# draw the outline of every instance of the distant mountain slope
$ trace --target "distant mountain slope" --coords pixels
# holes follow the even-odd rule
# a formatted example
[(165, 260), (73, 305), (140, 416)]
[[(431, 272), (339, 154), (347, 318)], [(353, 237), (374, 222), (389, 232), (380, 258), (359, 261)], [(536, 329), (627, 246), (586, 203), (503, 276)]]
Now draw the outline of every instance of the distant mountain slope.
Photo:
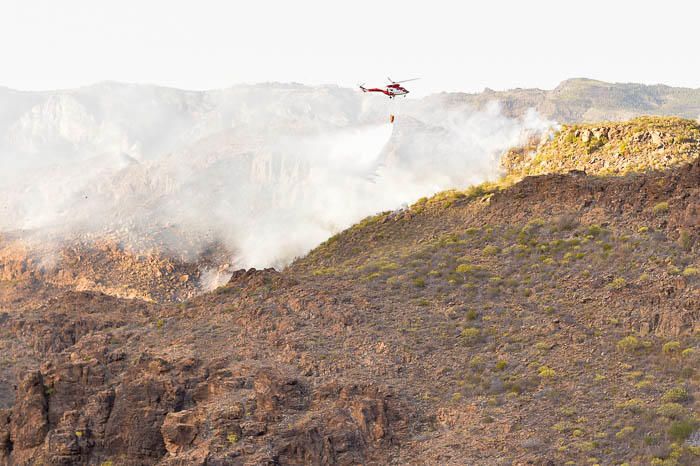
[(647, 85), (628, 83), (610, 83), (588, 79), (571, 79), (563, 82), (553, 90), (525, 89), (517, 89), (499, 92), (488, 90), (478, 94), (442, 94), (443, 97), (455, 103), (467, 101), (478, 108), (494, 100), (500, 101), (505, 113), (509, 115), (521, 115), (529, 108), (535, 108), (541, 115), (561, 123), (588, 122), (610, 120), (620, 121), (643, 115), (653, 115), (676, 116), (695, 119), (700, 117), (700, 89), (679, 88), (662, 85)]

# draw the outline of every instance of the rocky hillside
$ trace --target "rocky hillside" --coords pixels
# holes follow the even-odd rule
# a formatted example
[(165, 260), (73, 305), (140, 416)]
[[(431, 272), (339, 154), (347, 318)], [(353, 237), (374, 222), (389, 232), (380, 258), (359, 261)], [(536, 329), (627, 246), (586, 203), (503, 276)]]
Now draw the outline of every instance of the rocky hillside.
[(563, 125), (560, 130), (541, 142), (534, 138), (529, 145), (508, 151), (501, 159), (501, 165), (508, 175), (519, 177), (552, 173), (565, 173), (575, 170), (597, 175), (616, 175), (654, 170), (664, 170), (690, 162), (700, 157), (700, 124), (694, 121), (667, 117), (641, 117), (625, 122)]
[[(662, 170), (615, 176), (594, 176), (580, 172), (533, 176), (507, 187), (489, 185), (439, 194), (407, 208), (370, 217), (332, 238), (282, 271), (238, 271), (225, 286), (177, 305), (64, 290), (31, 276), (0, 287), (0, 456), (6, 464), (413, 464), (629, 464), (692, 465), (700, 459), (700, 160)], [(686, 138), (673, 127), (660, 137), (666, 151)], [(614, 127), (601, 124), (586, 129)]]

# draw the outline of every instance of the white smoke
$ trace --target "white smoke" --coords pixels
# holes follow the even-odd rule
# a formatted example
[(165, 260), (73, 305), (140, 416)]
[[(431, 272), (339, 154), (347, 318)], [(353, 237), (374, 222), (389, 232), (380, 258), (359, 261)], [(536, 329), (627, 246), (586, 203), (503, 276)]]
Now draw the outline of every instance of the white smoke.
[[(228, 90), (198, 93), (142, 86), (107, 84), (58, 93), (0, 96), (8, 105), (0, 118), (0, 231), (49, 232), (55, 237), (96, 236), (109, 232), (134, 248), (158, 247), (191, 260), (213, 243), (224, 244), (232, 253), (232, 264), (243, 267), (280, 266), (301, 255), (335, 233), (376, 212), (391, 210), (444, 189), (466, 186), (498, 177), (498, 154), (551, 125), (532, 111), (517, 119), (504, 117), (496, 103), (478, 112), (447, 95), (397, 103), (335, 87), (314, 88), (296, 85), (239, 86)], [(388, 122), (390, 112), (396, 114), (395, 125)]]

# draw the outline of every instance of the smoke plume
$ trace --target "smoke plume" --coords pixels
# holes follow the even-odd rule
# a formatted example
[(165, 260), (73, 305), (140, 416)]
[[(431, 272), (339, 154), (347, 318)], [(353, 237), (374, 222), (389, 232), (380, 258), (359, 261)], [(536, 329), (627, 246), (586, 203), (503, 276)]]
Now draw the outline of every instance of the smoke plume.
[[(0, 226), (0, 230), (22, 236), (58, 239), (62, 241), (108, 234), (134, 249), (157, 248), (190, 260), (213, 244), (222, 244), (231, 252), (235, 266), (282, 266), (344, 228), (371, 214), (400, 207), (441, 190), (475, 184), (498, 176), (498, 154), (552, 125), (531, 111), (519, 118), (506, 118), (496, 103), (478, 111), (448, 94), (397, 102), (336, 87), (308, 87), (297, 85), (240, 86), (221, 91), (193, 92), (153, 87), (106, 83), (82, 89), (45, 93), (22, 93), (0, 89)], [(389, 123), (389, 114), (397, 115), (394, 125)]]

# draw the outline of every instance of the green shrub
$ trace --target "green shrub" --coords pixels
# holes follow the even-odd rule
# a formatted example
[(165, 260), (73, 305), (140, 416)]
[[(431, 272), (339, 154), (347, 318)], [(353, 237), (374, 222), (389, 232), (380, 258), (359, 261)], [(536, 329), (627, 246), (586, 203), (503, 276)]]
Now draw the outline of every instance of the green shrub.
[(667, 354), (676, 353), (680, 351), (681, 344), (677, 341), (671, 341), (666, 343), (665, 343), (662, 348), (662, 353)]
[(614, 279), (608, 284), (608, 287), (612, 289), (619, 290), (625, 287), (626, 285), (626, 281), (623, 277), (618, 277)]
[(479, 341), (481, 337), (481, 333), (480, 329), (472, 327), (466, 327), (461, 332), (460, 336), (463, 341), (468, 344), (473, 344)]
[(465, 274), (469, 274), (475, 272), (479, 269), (478, 266), (476, 266), (469, 264), (461, 264), (454, 270), (458, 273)]
[(689, 396), (687, 389), (684, 387), (674, 387), (665, 392), (661, 397), (661, 401), (665, 403), (674, 402), (682, 402), (688, 400)]
[(595, 237), (600, 236), (604, 231), (604, 230), (600, 225), (594, 224), (592, 226), (591, 224), (587, 230), (587, 235)]
[(679, 246), (684, 250), (689, 251), (692, 249), (693, 243), (693, 237), (689, 231), (683, 228), (680, 233), (678, 241)]
[(426, 285), (425, 279), (421, 278), (415, 278), (413, 281), (413, 285), (419, 288), (424, 288)]
[(477, 369), (479, 370), (483, 369), (483, 367), (485, 362), (483, 357), (479, 355), (476, 355), (471, 358), (469, 362), (469, 367), (473, 369)]
[(677, 421), (671, 424), (668, 432), (670, 437), (675, 440), (680, 442), (684, 441), (692, 434), (696, 427), (693, 422), (686, 420), (681, 421)]
[(617, 408), (623, 410), (633, 413), (640, 413), (644, 407), (642, 400), (635, 398), (636, 399), (631, 399), (616, 405)]
[(533, 346), (539, 351), (548, 351), (552, 346), (551, 344), (547, 342), (541, 341), (542, 342), (538, 342)]
[(630, 335), (630, 336), (625, 337), (618, 341), (617, 345), (617, 349), (625, 352), (631, 352), (640, 349), (642, 345), (639, 340), (635, 337)]
[(507, 362), (503, 360), (496, 361), (495, 368), (500, 371), (504, 370), (507, 366)]
[(661, 215), (667, 213), (669, 210), (669, 203), (664, 201), (658, 203), (654, 206), (652, 210), (655, 215)]
[(645, 379), (635, 384), (635, 387), (642, 390), (650, 388), (653, 386), (653, 380), (647, 379)]
[(662, 404), (657, 410), (658, 415), (674, 419), (682, 418), (685, 414), (685, 410), (683, 406), (678, 403), (672, 402)]
[(547, 366), (541, 366), (538, 371), (539, 376), (543, 378), (551, 378), (555, 376), (556, 375), (555, 371), (551, 368)]
[(614, 435), (619, 439), (626, 437), (630, 434), (634, 432), (635, 428), (631, 426), (627, 426), (625, 427), (624, 427)]
[(693, 267), (689, 266), (683, 270), (682, 275), (686, 277), (694, 277), (699, 275), (700, 271), (697, 267)]

